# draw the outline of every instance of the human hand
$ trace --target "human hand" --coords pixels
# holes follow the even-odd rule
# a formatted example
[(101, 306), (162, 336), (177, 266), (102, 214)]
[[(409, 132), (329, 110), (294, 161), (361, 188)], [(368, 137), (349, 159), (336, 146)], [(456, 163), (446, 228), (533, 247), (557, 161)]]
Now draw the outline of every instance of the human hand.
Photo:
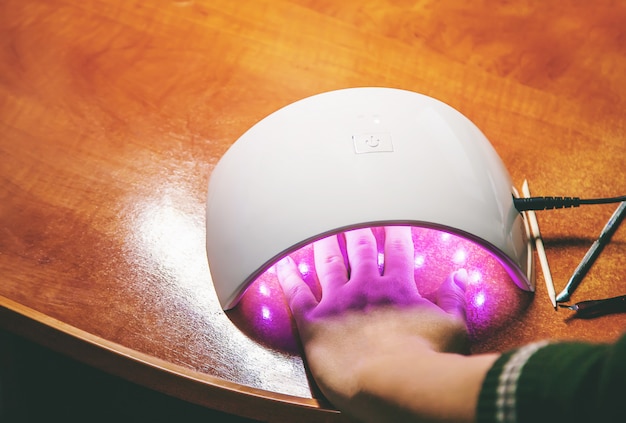
[(376, 240), (370, 228), (345, 232), (348, 267), (345, 262), (336, 235), (314, 243), (315, 266), (322, 293), (319, 302), (302, 278), (294, 262), (287, 257), (277, 265), (277, 274), (298, 329), (309, 367), (317, 383), (328, 398), (337, 405), (345, 403), (361, 389), (361, 376), (373, 367), (384, 365), (386, 360), (397, 360), (399, 354), (405, 360), (413, 362), (434, 352), (450, 352), (463, 353), (467, 351), (467, 334), (465, 316), (464, 291), (467, 274), (464, 270), (458, 271), (443, 282), (438, 292), (436, 304), (422, 297), (418, 291), (414, 278), (414, 249), (409, 227), (391, 226), (385, 229), (385, 257), (383, 274), (379, 270)]

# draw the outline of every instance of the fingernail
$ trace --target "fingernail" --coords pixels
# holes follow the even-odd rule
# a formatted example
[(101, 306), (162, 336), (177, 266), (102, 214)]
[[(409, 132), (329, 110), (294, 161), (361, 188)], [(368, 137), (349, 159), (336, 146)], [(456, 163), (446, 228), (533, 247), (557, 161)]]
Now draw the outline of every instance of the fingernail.
[(465, 291), (467, 284), (468, 278), (468, 274), (466, 269), (462, 268), (463, 269), (460, 269), (454, 273), (453, 279), (455, 283), (461, 290)]
[(285, 256), (277, 262), (277, 268), (282, 269), (290, 265), (293, 261), (290, 256)]

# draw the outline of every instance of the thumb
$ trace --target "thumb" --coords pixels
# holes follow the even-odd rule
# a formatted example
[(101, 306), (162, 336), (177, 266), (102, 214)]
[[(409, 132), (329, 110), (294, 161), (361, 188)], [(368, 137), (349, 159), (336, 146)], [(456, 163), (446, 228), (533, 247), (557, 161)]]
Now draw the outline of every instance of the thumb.
[(441, 285), (437, 293), (437, 305), (446, 312), (455, 316), (465, 322), (466, 322), (465, 290), (467, 285), (468, 277), (467, 271), (464, 269), (460, 269), (449, 276)]

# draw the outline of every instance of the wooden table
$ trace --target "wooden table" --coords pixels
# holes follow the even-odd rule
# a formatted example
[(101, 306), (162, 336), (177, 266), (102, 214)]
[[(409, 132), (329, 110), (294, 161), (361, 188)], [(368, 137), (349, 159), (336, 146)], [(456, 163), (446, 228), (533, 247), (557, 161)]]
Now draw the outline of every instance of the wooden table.
[[(219, 158), (246, 129), (276, 109), (312, 94), (353, 86), (388, 86), (420, 92), (446, 102), (473, 120), (492, 142), (518, 186), (527, 177), (534, 194), (591, 197), (624, 195), (626, 188), (626, 5), (606, 0), (591, 2), (344, 1), (316, 0), (235, 1), (161, 0), (152, 2), (103, 0), (4, 0), (0, 7), (0, 326), (91, 365), (146, 386), (211, 408), (267, 421), (341, 421), (346, 420), (314, 390), (299, 354), (269, 347), (236, 325), (237, 315), (222, 312), (215, 297), (205, 255), (204, 209), (208, 177)], [(626, 314), (574, 321), (550, 306), (540, 271), (534, 300), (504, 328), (475, 342), (475, 352), (507, 349), (541, 337), (612, 341), (626, 328)], [(560, 290), (616, 206), (608, 205), (539, 213), (539, 220), (556, 286)], [(574, 301), (625, 294), (626, 229), (620, 228), (575, 295)]]

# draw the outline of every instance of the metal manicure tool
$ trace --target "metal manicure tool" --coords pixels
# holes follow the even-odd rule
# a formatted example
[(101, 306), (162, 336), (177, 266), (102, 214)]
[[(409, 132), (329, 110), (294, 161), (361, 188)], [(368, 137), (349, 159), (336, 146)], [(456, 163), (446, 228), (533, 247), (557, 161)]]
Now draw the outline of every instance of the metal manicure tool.
[(591, 318), (609, 314), (626, 312), (626, 295), (598, 300), (590, 300), (584, 301), (571, 305), (559, 304), (560, 307), (569, 309), (576, 312), (575, 317), (580, 318)]
[(582, 280), (605, 246), (610, 240), (622, 221), (626, 216), (626, 201), (623, 201), (613, 214), (603, 229), (598, 239), (592, 245), (583, 258), (581, 262), (575, 270), (572, 276), (564, 289), (556, 298), (557, 303), (569, 301), (570, 297)]

